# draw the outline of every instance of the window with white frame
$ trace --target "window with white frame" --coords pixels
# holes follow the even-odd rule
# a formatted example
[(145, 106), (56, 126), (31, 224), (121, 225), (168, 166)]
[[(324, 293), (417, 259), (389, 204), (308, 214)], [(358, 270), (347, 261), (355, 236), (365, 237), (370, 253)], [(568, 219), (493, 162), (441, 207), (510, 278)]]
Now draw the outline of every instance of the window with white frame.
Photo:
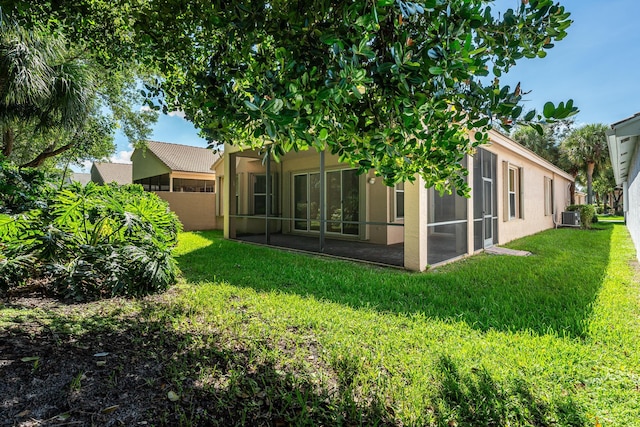
[[(267, 187), (267, 178), (266, 174), (255, 174), (253, 177), (253, 214), (258, 215), (265, 215), (266, 211), (266, 205), (267, 197), (266, 199)], [(270, 215), (276, 211), (274, 204), (274, 195), (275, 191), (274, 184), (274, 177), (272, 173), (269, 182), (270, 204)]]
[(546, 177), (544, 179), (544, 198), (545, 204), (544, 202), (545, 215), (553, 215), (554, 209), (554, 204), (553, 183), (553, 179)]
[(404, 182), (400, 182), (395, 185), (394, 190), (394, 217), (396, 221), (404, 219)]
[(511, 219), (522, 218), (521, 186), (521, 168), (509, 165), (508, 170), (507, 183), (508, 199), (507, 197), (508, 207), (508, 218)]

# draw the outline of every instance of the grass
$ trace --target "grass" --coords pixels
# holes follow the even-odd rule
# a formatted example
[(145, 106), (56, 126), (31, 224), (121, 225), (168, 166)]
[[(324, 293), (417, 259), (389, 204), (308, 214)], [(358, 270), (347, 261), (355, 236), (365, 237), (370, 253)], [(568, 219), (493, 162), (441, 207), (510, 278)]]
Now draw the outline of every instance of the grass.
[(624, 222), (625, 220), (624, 216), (618, 215), (597, 215), (599, 220), (599, 221), (612, 222)]
[(503, 426), (512, 425), (552, 426), (640, 425), (640, 315), (640, 293), (633, 246), (624, 225), (598, 224), (596, 230), (558, 229), (514, 241), (509, 247), (529, 250), (535, 255), (521, 258), (480, 255), (421, 274), (302, 255), (224, 240), (218, 232), (183, 233), (176, 254), (184, 278), (179, 286), (162, 298), (137, 301), (114, 300), (65, 310), (0, 307), (0, 329), (37, 322), (41, 328), (72, 336), (101, 333), (128, 335), (145, 356), (165, 361), (161, 380), (181, 399), (161, 409), (156, 424), (205, 425), (360, 425)]

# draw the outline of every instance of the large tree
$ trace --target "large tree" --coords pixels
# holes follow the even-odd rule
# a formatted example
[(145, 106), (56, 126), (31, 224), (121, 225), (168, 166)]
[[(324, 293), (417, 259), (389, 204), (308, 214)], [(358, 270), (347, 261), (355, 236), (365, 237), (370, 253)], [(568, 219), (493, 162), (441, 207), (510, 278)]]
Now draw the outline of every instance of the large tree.
[(562, 143), (563, 147), (566, 152), (569, 159), (575, 164), (581, 166), (586, 173), (587, 179), (587, 204), (593, 204), (593, 181), (594, 171), (609, 161), (608, 148), (605, 133), (608, 127), (603, 124), (588, 124), (572, 131)]
[(511, 135), (514, 140), (555, 165), (560, 166), (561, 162), (561, 156), (560, 143), (573, 128), (573, 123), (572, 119), (567, 119), (541, 125), (542, 133), (540, 130), (528, 125), (516, 127)]
[(19, 165), (29, 167), (39, 167), (53, 159), (59, 159), (62, 154), (75, 153), (74, 163), (82, 160), (108, 157), (114, 150), (114, 126), (119, 123), (133, 142), (141, 141), (150, 130), (149, 126), (155, 119), (155, 113), (131, 111), (132, 92), (139, 97), (138, 93), (128, 89), (127, 78), (130, 82), (134, 75), (111, 71), (99, 65), (83, 50), (69, 42), (62, 34), (46, 30), (35, 22), (27, 28), (0, 12), (0, 126), (2, 130), (0, 137), (0, 149), (3, 155)]
[[(181, 108), (211, 139), (259, 148), (276, 158), (291, 150), (326, 149), (364, 171), (373, 167), (389, 184), (401, 180), (412, 180), (415, 174), (421, 174), (429, 187), (467, 191), (462, 159), (476, 144), (487, 142), (487, 131), (495, 119), (505, 125), (522, 118), (533, 119), (536, 113), (522, 114), (521, 86), (511, 87), (500, 84), (500, 77), (522, 58), (544, 57), (555, 41), (564, 37), (570, 22), (564, 8), (549, 1), (522, 2), (520, 9), (497, 14), (483, 1), (436, 1), (408, 2), (391, 0), (330, 2), (321, 0), (306, 2), (303, 8), (297, 0), (235, 2), (232, 7), (214, 1), (206, 16), (198, 17), (191, 27), (194, 42), (188, 51), (168, 52), (170, 60), (159, 64), (168, 77), (162, 86), (166, 108)], [(544, 113), (548, 118), (563, 118), (575, 111), (571, 102), (557, 107), (547, 103)]]
[(556, 41), (564, 38), (571, 21), (564, 7), (549, 0), (523, 0), (518, 8), (499, 13), (491, 9), (491, 2), (480, 0), (422, 0), (417, 2), (398, 0), (224, 0), (165, 0), (131, 1), (79, 0), (74, 2), (10, 1), (25, 19), (35, 16), (60, 25), (91, 46), (103, 60), (137, 61), (158, 75), (157, 84), (149, 84), (144, 93), (149, 103), (166, 111), (180, 109), (212, 141), (249, 145), (277, 158), (290, 150), (326, 149), (364, 171), (373, 167), (389, 184), (421, 174), (429, 185), (442, 189), (468, 190), (461, 161), (476, 145), (487, 141), (487, 131), (496, 121), (507, 126), (520, 119), (562, 119), (576, 112), (572, 102), (545, 105), (543, 113), (523, 112), (520, 98), (526, 83), (509, 88), (499, 80), (522, 58), (543, 58)]

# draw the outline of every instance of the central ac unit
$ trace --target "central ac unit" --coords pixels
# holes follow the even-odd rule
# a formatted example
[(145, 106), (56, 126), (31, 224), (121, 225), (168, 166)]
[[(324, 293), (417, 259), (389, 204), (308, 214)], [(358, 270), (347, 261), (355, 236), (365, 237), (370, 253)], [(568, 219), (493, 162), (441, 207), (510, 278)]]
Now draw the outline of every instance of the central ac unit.
[(564, 211), (566, 212), (562, 212), (562, 225), (580, 225), (580, 217), (579, 212), (573, 211)]

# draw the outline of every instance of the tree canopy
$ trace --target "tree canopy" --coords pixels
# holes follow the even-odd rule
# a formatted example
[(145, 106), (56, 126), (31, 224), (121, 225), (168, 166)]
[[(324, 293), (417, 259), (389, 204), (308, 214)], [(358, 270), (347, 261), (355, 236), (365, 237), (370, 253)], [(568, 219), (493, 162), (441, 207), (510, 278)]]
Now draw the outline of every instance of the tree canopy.
[(512, 133), (512, 138), (535, 153), (557, 166), (562, 167), (562, 155), (560, 143), (573, 128), (573, 122), (571, 118), (541, 125), (542, 132), (528, 125), (522, 126), (517, 126)]
[(0, 146), (3, 155), (18, 165), (28, 167), (40, 167), (50, 159), (59, 160), (63, 154), (67, 160), (77, 163), (83, 160), (108, 157), (116, 149), (113, 142), (115, 127), (120, 124), (132, 141), (136, 142), (146, 136), (155, 117), (154, 113), (131, 111), (130, 85), (133, 75), (112, 71), (100, 66), (84, 50), (72, 43), (60, 32), (47, 30), (39, 23), (33, 23), (27, 28), (0, 12), (0, 127), (2, 131)]
[(609, 162), (608, 146), (605, 134), (607, 126), (603, 124), (588, 124), (572, 131), (563, 142), (563, 150), (565, 150), (570, 161), (582, 168), (586, 172), (587, 180), (587, 204), (593, 203), (593, 187), (592, 185), (594, 174), (597, 170)]
[(221, 143), (250, 146), (277, 158), (292, 150), (326, 149), (363, 171), (373, 168), (388, 184), (422, 175), (428, 185), (442, 190), (454, 188), (464, 194), (468, 189), (461, 161), (477, 145), (487, 141), (487, 131), (496, 122), (507, 127), (518, 121), (563, 119), (577, 112), (571, 100), (557, 105), (547, 103), (542, 112), (523, 112), (521, 101), (527, 82), (511, 87), (499, 81), (522, 58), (543, 58), (556, 41), (563, 39), (571, 22), (564, 7), (550, 0), (523, 0), (517, 8), (499, 12), (492, 10), (489, 0), (424, 0), (415, 2), (400, 0), (268, 0), (196, 0), (130, 1), (80, 0), (73, 2), (10, 1), (23, 20), (44, 19), (51, 25), (61, 26), (92, 48), (101, 62), (134, 62), (158, 77), (142, 91), (149, 105), (164, 111), (182, 110), (212, 144)]

